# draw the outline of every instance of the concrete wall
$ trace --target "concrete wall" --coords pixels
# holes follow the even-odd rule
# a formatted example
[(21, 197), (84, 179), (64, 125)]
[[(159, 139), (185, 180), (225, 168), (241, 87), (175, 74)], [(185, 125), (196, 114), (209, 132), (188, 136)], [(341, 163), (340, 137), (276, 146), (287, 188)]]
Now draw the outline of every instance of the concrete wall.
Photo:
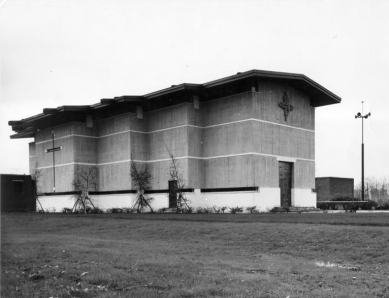
[(130, 166), (130, 162), (121, 162), (119, 163), (100, 165), (98, 167), (99, 176), (98, 191), (110, 191), (123, 190), (127, 190), (131, 189)]
[(34, 170), (38, 167), (37, 164), (37, 160), (35, 148), (35, 142), (31, 142), (30, 144), (29, 142), (29, 171), (30, 175), (32, 175)]
[[(289, 125), (295, 127), (313, 130), (315, 129), (315, 117), (314, 108), (311, 108), (309, 96), (285, 83), (262, 81), (258, 81), (258, 92), (256, 92), (254, 106), (256, 118), (275, 123)], [(284, 92), (287, 92), (290, 102), (295, 107), (289, 115), (286, 122), (284, 116), (284, 110), (279, 107), (278, 105), (282, 100)]]
[(40, 183), (42, 192), (52, 192), (54, 184), (53, 165), (53, 153), (46, 153), (45, 150), (53, 147), (52, 136), (52, 129), (55, 133), (54, 144), (55, 148), (62, 146), (62, 150), (55, 152), (55, 173), (56, 177), (55, 182), (56, 192), (66, 192), (72, 190), (72, 182), (74, 170), (74, 163), (96, 164), (97, 160), (96, 133), (96, 128), (88, 128), (85, 123), (75, 122), (71, 122), (66, 124), (52, 128), (50, 128), (37, 132), (34, 144), (30, 144), (30, 156), (35, 153), (35, 156), (30, 158), (30, 170), (34, 169), (37, 165), (40, 170), (42, 175)]
[[(310, 106), (310, 100), (308, 96), (286, 84), (258, 81), (255, 91), (249, 91), (234, 95), (205, 102), (200, 102), (199, 109), (195, 109), (193, 103), (185, 103), (143, 113), (143, 119), (138, 119), (136, 113), (129, 113), (96, 121), (93, 128), (87, 128), (85, 123), (72, 122), (55, 128), (56, 137), (55, 146), (64, 146), (62, 151), (56, 152), (57, 176), (62, 178), (58, 180), (57, 191), (70, 191), (74, 163), (97, 165), (99, 170), (99, 191), (129, 190), (132, 186), (129, 171), (131, 152), (135, 161), (148, 167), (152, 175), (152, 189), (163, 190), (168, 188), (170, 158), (168, 149), (180, 163), (181, 170), (187, 182), (186, 187), (195, 189), (239, 187), (256, 187), (268, 189), (279, 189), (278, 161), (284, 159), (294, 163), (293, 170), (293, 186), (295, 190), (295, 202), (304, 202), (314, 187), (314, 110)], [(37, 160), (45, 175), (44, 192), (50, 192), (52, 187), (52, 154), (44, 153), (44, 149), (51, 148), (51, 128), (37, 133), (35, 146), (30, 146), (31, 163)], [(286, 90), (294, 108), (285, 121), (284, 110), (278, 107)]]
[(206, 102), (201, 102), (199, 112), (197, 118), (198, 125), (205, 127), (226, 123), (245, 120), (254, 117), (253, 102), (253, 92), (246, 92), (239, 94), (230, 96)]
[[(56, 175), (55, 184), (56, 192), (65, 192), (73, 190), (72, 182), (73, 178), (74, 168), (74, 164), (70, 165), (62, 166), (55, 166), (55, 177)], [(40, 180), (41, 192), (48, 193), (53, 192), (54, 180), (53, 169), (54, 168), (51, 167), (47, 168), (41, 169), (41, 173), (42, 175)]]
[(301, 189), (315, 189), (315, 166), (314, 162), (310, 161), (302, 160), (297, 160), (294, 164), (293, 186), (294, 188)]
[(158, 130), (166, 129), (174, 127), (188, 124), (188, 108), (193, 106), (193, 104), (187, 103), (183, 103), (178, 105), (177, 105), (160, 109), (153, 111), (145, 113), (144, 119), (146, 122), (147, 131), (150, 132)]

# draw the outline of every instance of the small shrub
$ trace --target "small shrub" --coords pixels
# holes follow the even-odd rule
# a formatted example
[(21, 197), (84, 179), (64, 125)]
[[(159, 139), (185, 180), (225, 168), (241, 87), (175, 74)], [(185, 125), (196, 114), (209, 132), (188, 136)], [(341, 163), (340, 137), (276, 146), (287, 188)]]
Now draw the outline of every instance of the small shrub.
[(192, 214), (194, 210), (194, 208), (190, 206), (187, 206), (187, 208), (183, 209), (183, 213)]
[(250, 212), (251, 213), (258, 213), (257, 206), (252, 206), (250, 207), (246, 207), (246, 211)]
[(97, 207), (96, 207), (92, 209), (87, 213), (96, 214), (101, 214), (105, 212), (101, 209)]
[(363, 202), (360, 206), (361, 210), (371, 210), (375, 209), (378, 205), (378, 203), (372, 200), (367, 200), (369, 201)]
[(357, 201), (357, 199), (352, 197), (341, 197), (334, 200), (335, 201), (347, 201), (351, 203), (341, 205), (346, 212), (348, 211), (351, 212), (355, 212), (359, 209), (360, 205), (359, 203), (353, 201)]
[(230, 213), (233, 214), (239, 213), (243, 212), (243, 207), (237, 207), (239, 206), (235, 207), (229, 208), (230, 209)]
[(196, 213), (200, 214), (204, 214), (205, 212), (204, 213), (204, 208), (200, 207), (197, 207), (196, 209)]
[(221, 208), (216, 206), (213, 206), (212, 208), (214, 212), (218, 214), (219, 213), (221, 212)]
[(212, 207), (204, 207), (204, 209), (203, 209), (205, 214), (212, 214), (214, 211)]
[(63, 208), (62, 211), (62, 213), (72, 213), (72, 209), (68, 208)]
[[(350, 204), (345, 204), (341, 206), (344, 208), (343, 209), (347, 211), (356, 211), (359, 207), (358, 205)], [(343, 197), (338, 197), (331, 200), (336, 202), (339, 201), (354, 201), (358, 200), (352, 197), (346, 196), (341, 196)], [(329, 204), (329, 209), (332, 210), (338, 210), (339, 206), (334, 204)]]
[(224, 215), (225, 211), (228, 207), (224, 206), (219, 209), (221, 210)]
[[(52, 213), (56, 212), (56, 210), (53, 206), (53, 208), (48, 208), (41, 212), (44, 213)], [(40, 212), (39, 210), (38, 212)]]
[(384, 202), (386, 203), (383, 203), (379, 205), (374, 209), (378, 210), (389, 210), (389, 202)]
[(242, 207), (237, 207), (239, 206), (235, 207), (236, 209), (236, 213), (240, 213), (243, 212), (244, 208)]
[(133, 213), (137, 210), (135, 209), (130, 207), (127, 207), (122, 209), (123, 211), (123, 213)]
[(123, 209), (121, 208), (109, 208), (111, 209), (107, 209), (106, 212), (109, 213), (123, 213)]
[(317, 202), (317, 208), (321, 209), (322, 210), (328, 210), (330, 208), (329, 204), (326, 204)]
[(288, 209), (288, 208), (279, 207), (275, 207), (271, 209), (270, 208), (269, 212), (274, 213), (281, 213), (290, 211)]
[(350, 204), (344, 204), (342, 205), (344, 210), (347, 212), (347, 211), (351, 212), (355, 212), (359, 209), (360, 205), (357, 203), (352, 203)]

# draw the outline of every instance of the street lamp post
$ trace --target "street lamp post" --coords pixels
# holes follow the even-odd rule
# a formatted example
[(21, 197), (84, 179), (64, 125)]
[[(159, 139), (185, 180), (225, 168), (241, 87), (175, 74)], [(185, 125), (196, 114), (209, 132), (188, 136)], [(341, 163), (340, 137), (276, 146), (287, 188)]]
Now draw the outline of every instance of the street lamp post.
[(362, 115), (359, 111), (355, 117), (355, 119), (360, 118), (362, 119), (362, 145), (361, 149), (362, 159), (362, 196), (362, 201), (364, 201), (364, 134), (363, 121), (364, 117), (366, 119), (371, 115), (370, 111), (368, 114), (364, 115), (363, 114), (363, 100), (362, 103)]

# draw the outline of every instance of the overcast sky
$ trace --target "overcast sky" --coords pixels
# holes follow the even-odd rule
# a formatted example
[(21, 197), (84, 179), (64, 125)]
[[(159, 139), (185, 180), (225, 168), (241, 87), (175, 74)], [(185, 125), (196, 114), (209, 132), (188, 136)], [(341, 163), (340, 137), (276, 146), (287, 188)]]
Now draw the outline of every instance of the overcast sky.
[(282, 0), (244, 1), (121, 1), (9, 0), (2, 1), (0, 21), (1, 37), (0, 173), (28, 173), (28, 145), (33, 139), (11, 140), (9, 136), (14, 133), (8, 125), (8, 120), (18, 120), (42, 113), (43, 108), (97, 103), (100, 99), (124, 95), (141, 95), (182, 83), (203, 83), (253, 69), (298, 73), (304, 74), (342, 98), (342, 103), (316, 109), (316, 176), (350, 177), (359, 182), (361, 178), (361, 119), (355, 119), (354, 115), (361, 110), (361, 102), (365, 101), (364, 112), (372, 112), (372, 117), (365, 121), (365, 176), (389, 177), (389, 16), (389, 1), (341, 1)]

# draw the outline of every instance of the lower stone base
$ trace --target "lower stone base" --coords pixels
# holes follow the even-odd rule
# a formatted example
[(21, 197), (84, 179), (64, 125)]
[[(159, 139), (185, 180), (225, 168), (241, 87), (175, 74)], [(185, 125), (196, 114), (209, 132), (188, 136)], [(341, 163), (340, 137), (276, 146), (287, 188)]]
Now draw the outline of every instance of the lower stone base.
[[(280, 206), (280, 188), (260, 188), (260, 191), (234, 192), (210, 192), (202, 193), (199, 189), (192, 193), (186, 193), (187, 197), (190, 202), (189, 205), (193, 207), (210, 207), (214, 206), (221, 207), (248, 207), (257, 206), (258, 211), (265, 212), (271, 210), (272, 208)], [(96, 195), (92, 196), (93, 204), (97, 207), (104, 210), (112, 208), (124, 208), (134, 206), (136, 198), (134, 194), (112, 194), (110, 195)], [(56, 196), (45, 196), (39, 197), (40, 203), (45, 211), (54, 212), (60, 212), (65, 208), (72, 208), (74, 204), (74, 197), (70, 195), (60, 195)], [(316, 194), (312, 193), (310, 189), (292, 189), (292, 207), (316, 207)], [(169, 207), (168, 194), (153, 194), (149, 197), (153, 197), (152, 206), (154, 210)]]
[(310, 189), (292, 189), (292, 207), (312, 207), (316, 208), (316, 193), (314, 192)]
[(225, 206), (228, 207), (247, 207), (256, 206), (259, 211), (265, 212), (270, 210), (276, 206), (280, 206), (280, 188), (261, 188), (260, 191), (234, 192), (219, 192), (211, 193), (213, 192), (206, 193), (196, 192), (188, 194), (188, 198), (191, 202), (190, 205), (194, 207), (210, 207), (214, 206), (221, 207)]

